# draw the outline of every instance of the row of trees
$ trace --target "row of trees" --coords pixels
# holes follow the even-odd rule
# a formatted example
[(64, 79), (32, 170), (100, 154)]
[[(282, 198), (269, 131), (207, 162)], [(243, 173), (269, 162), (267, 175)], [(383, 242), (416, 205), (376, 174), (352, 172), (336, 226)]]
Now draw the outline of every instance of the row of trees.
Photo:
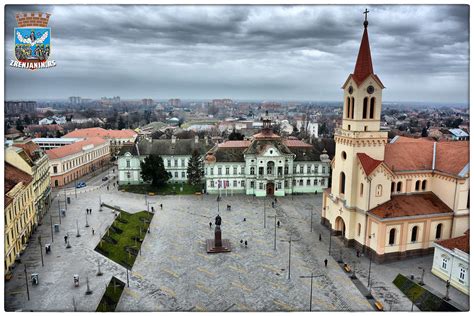
[[(151, 181), (151, 185), (155, 187), (161, 187), (166, 184), (171, 177), (170, 173), (166, 171), (162, 158), (158, 155), (153, 154), (145, 158), (143, 162), (141, 162), (141, 174), (144, 181)], [(188, 177), (188, 183), (192, 185), (198, 185), (201, 183), (204, 171), (203, 166), (203, 162), (199, 153), (197, 150), (194, 150), (192, 154), (191, 158), (188, 163), (187, 171)]]

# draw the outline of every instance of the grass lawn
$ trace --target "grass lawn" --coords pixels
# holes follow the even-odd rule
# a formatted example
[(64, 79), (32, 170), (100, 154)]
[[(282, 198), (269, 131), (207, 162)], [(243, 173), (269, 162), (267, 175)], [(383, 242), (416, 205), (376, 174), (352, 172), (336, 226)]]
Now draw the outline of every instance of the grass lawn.
[[(164, 186), (159, 188), (151, 186), (150, 184), (130, 185), (123, 185), (119, 186), (119, 190), (125, 190), (126, 192), (144, 194), (149, 193), (153, 193), (158, 195), (187, 194), (193, 194), (196, 192), (201, 192), (202, 188), (202, 185), (193, 186), (187, 183), (180, 184), (182, 183), (176, 184), (168, 183)], [(181, 192), (181, 186), (183, 189)]]
[(122, 293), (125, 287), (125, 283), (121, 281), (114, 277), (112, 277), (110, 282), (107, 287), (105, 292), (96, 310), (98, 312), (114, 312), (118, 303)]
[(131, 269), (138, 254), (142, 243), (146, 235), (149, 224), (154, 214), (144, 211), (133, 214), (121, 211), (100, 241), (95, 250), (100, 253), (119, 264), (129, 269)]

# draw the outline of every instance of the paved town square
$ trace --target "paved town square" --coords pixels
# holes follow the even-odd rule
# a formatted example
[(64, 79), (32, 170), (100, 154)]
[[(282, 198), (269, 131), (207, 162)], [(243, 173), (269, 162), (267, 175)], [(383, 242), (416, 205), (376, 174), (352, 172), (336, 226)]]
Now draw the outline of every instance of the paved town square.
[[(113, 210), (106, 208), (99, 212), (99, 201), (114, 206), (118, 206), (131, 213), (154, 208), (155, 214), (139, 255), (129, 275), (129, 286), (124, 290), (116, 311), (309, 311), (310, 279), (299, 277), (314, 274), (312, 310), (373, 310), (372, 306), (336, 261), (341, 249), (345, 260), (351, 263), (352, 250), (343, 247), (337, 237), (332, 237), (332, 251), (336, 259), (328, 255), (329, 232), (319, 224), (320, 216), (321, 195), (303, 195), (280, 198), (272, 209), (272, 199), (243, 196), (223, 196), (219, 204), (219, 213), (222, 219), (222, 236), (232, 243), (232, 253), (206, 254), (205, 241), (214, 237), (214, 219), (218, 212), (216, 195), (147, 196), (108, 190), (104, 187), (88, 188), (89, 192), (78, 192), (76, 200), (73, 189), (69, 191), (71, 199), (65, 217), (61, 217), (60, 232), (53, 235), (51, 254), (44, 254), (44, 268), (41, 264), (41, 255), (37, 239), (41, 234), (43, 246), (51, 241), (51, 229), (49, 213), (33, 236), (29, 245), (22, 257), (22, 263), (15, 268), (13, 279), (5, 284), (5, 310), (62, 311), (95, 311), (110, 278), (114, 276), (126, 283), (128, 278), (126, 269), (93, 250), (114, 218)], [(381, 299), (385, 296), (394, 299), (393, 310), (409, 310), (412, 304), (385, 278), (377, 273), (377, 265), (373, 263), (373, 293)], [(24, 276), (24, 264), (26, 264), (28, 277), (32, 273), (39, 273), (39, 285), (28, 285), (30, 300), (28, 300)], [(363, 258), (356, 270), (363, 282), (367, 274), (366, 263)], [(54, 225), (59, 222), (56, 198), (50, 211)], [(288, 268), (290, 236), (292, 240), (290, 272)], [(79, 274), (80, 286), (74, 288), (73, 277)], [(275, 234), (275, 214), (280, 225), (276, 230), (276, 250), (274, 250)], [(64, 235), (69, 235), (71, 248), (66, 248)], [(92, 294), (85, 296), (87, 277)], [(86, 224), (86, 208), (92, 208), (92, 213), (87, 216), (88, 228)], [(103, 276), (96, 276), (99, 264)], [(314, 224), (311, 233), (311, 216)], [(323, 264), (328, 258), (327, 269)]]

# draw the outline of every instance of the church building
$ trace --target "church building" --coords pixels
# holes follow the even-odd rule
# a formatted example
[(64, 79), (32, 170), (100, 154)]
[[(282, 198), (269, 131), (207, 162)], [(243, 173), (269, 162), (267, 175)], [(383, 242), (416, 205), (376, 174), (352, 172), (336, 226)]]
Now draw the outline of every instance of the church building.
[(335, 130), (336, 151), (332, 163), (332, 186), (323, 193), (322, 223), (328, 227), (334, 235), (340, 235), (347, 244), (369, 254), (378, 262), (397, 260), (406, 257), (432, 253), (435, 241), (461, 236), (469, 227), (469, 143), (465, 141), (453, 141), (437, 142), (425, 139), (415, 139), (404, 137), (396, 137), (389, 142), (387, 133), (380, 130), (383, 84), (380, 78), (374, 73), (368, 35), (368, 22), (366, 17), (364, 24), (364, 29), (354, 72), (350, 74), (342, 87), (344, 91), (344, 99), (342, 126)]

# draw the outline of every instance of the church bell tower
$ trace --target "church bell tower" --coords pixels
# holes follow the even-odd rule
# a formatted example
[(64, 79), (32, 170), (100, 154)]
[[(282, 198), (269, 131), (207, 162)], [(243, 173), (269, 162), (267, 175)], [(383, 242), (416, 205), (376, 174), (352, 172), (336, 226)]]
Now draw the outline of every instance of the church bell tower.
[(380, 125), (383, 83), (374, 72), (369, 42), (368, 31), (367, 9), (363, 24), (364, 28), (354, 72), (350, 74), (342, 87), (344, 94), (342, 121), (341, 127), (336, 129), (334, 138), (336, 145), (332, 174), (332, 193), (342, 199), (347, 207), (355, 207), (357, 200), (357, 187), (363, 179), (359, 179), (359, 163), (357, 154), (362, 153), (367, 155), (376, 160), (383, 160), (385, 145), (387, 141), (387, 132), (380, 132)]

